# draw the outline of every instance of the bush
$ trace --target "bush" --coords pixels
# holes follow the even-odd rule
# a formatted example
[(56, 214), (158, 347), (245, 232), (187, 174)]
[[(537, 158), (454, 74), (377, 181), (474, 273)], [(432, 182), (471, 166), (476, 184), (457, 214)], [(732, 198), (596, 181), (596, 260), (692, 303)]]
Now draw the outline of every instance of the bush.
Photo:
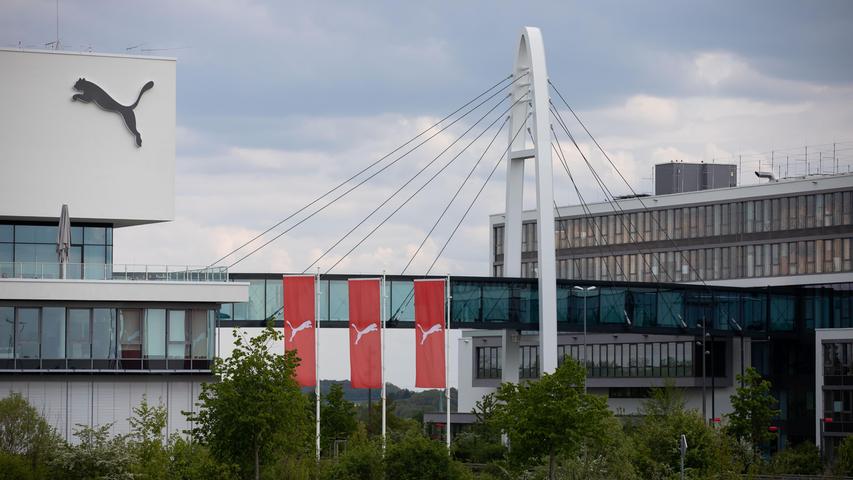
[(472, 479), (473, 475), (460, 463), (452, 460), (443, 444), (433, 441), (419, 434), (410, 433), (400, 441), (387, 446), (385, 461), (386, 478), (397, 480), (453, 480)]
[(326, 461), (321, 469), (320, 480), (347, 480), (380, 479), (384, 478), (385, 472), (382, 454), (381, 444), (367, 439), (366, 432), (360, 431), (351, 436), (344, 452), (336, 459)]
[(837, 475), (853, 475), (853, 436), (847, 436), (844, 439), (836, 450), (833, 467), (833, 473)]
[(823, 469), (819, 449), (813, 444), (809, 442), (803, 442), (795, 446), (787, 448), (776, 453), (771, 460), (769, 467), (769, 473), (776, 474), (789, 474), (814, 475), (822, 473)]

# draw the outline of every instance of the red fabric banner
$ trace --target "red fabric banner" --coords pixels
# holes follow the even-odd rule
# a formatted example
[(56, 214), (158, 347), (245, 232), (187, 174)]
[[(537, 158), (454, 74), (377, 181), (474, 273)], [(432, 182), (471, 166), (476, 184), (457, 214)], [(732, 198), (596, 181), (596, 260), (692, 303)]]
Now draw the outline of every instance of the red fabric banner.
[(381, 366), (381, 356), (380, 279), (350, 279), (348, 283), (349, 295), (349, 320), (351, 383), (353, 388), (381, 388), (382, 383)]
[(315, 316), (316, 297), (315, 292), (315, 276), (284, 276), (283, 281), (283, 308), (285, 351), (295, 350), (300, 359), (300, 363), (295, 372), (297, 381), (300, 386), (316, 386), (316, 348), (315, 337), (316, 333)]
[(421, 388), (446, 388), (445, 350), (445, 280), (415, 280), (414, 285), (415, 319), (416, 329), (415, 341), (416, 353), (416, 377), (415, 386)]

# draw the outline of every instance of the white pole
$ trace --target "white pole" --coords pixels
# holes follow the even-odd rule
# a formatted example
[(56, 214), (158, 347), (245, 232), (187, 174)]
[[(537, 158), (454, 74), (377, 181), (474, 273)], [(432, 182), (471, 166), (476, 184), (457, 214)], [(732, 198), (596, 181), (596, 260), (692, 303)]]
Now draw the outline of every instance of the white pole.
[(381, 434), (383, 453), (386, 445), (386, 388), (385, 365), (386, 322), (385, 301), (386, 294), (385, 289), (386, 280), (384, 269), (381, 284), (381, 293), (380, 297), (381, 307), (381, 372), (382, 379), (381, 398), (382, 417)]
[(316, 402), (315, 406), (316, 426), (316, 458), (319, 463), (321, 453), (321, 435), (320, 412), (320, 398), (321, 394), (319, 372), (319, 340), (320, 320), (319, 316), (320, 288), (320, 276), (319, 267), (315, 278), (315, 323), (316, 327), (315, 334), (315, 392)]
[(451, 298), (450, 289), (450, 276), (448, 272), (446, 276), (445, 286), (446, 290), (445, 315), (446, 315), (445, 336), (445, 384), (446, 406), (446, 445), (449, 453), (451, 446), (451, 392), (449, 383), (450, 371), (450, 302)]

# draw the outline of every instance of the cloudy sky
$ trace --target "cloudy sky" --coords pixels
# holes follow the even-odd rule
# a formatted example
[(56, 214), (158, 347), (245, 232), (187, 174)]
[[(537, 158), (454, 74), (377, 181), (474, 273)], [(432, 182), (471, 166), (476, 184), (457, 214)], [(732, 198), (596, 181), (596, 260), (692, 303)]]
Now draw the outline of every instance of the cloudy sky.
[[(550, 77), (637, 190), (649, 191), (652, 164), (664, 161), (742, 161), (744, 172), (769, 167), (769, 151), (776, 150), (774, 167), (800, 174), (805, 170), (802, 146), (809, 145), (811, 171), (817, 171), (817, 156), (830, 155), (835, 141), (843, 170), (853, 163), (853, 2), (728, 1), (594, 2), (401, 2), (167, 1), (129, 2), (60, 1), (59, 39), (65, 50), (175, 56), (178, 60), (176, 219), (169, 224), (127, 228), (115, 232), (115, 263), (206, 264), (215, 260), (402, 143), (510, 73), (521, 26), (530, 25), (543, 29)], [(299, 272), (477, 120), (481, 114), (472, 114), (335, 205), (234, 267), (234, 271)], [(399, 273), (483, 149), (488, 133), (333, 271)], [(475, 275), (488, 274), (488, 214), (503, 211), (503, 170), (501, 166), (433, 271)], [(0, 46), (38, 48), (56, 37), (55, 1), (5, 0), (0, 7)], [(423, 274), (506, 146), (505, 132), (497, 141), (409, 271)], [(427, 178), (421, 176), (319, 263), (325, 271)], [(628, 191), (575, 122), (568, 123), (583, 149), (617, 195)], [(571, 144), (564, 143), (569, 163), (587, 199), (603, 199)], [(564, 204), (578, 201), (560, 165), (554, 179), (557, 202)], [(461, 149), (470, 135), (425, 172), (430, 175)], [(481, 126), (499, 116), (501, 106)]]

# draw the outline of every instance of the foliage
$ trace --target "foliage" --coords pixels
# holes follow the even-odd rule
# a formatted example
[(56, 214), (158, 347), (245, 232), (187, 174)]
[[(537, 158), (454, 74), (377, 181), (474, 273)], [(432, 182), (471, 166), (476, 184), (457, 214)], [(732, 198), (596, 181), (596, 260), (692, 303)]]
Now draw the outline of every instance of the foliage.
[(345, 399), (343, 389), (340, 384), (332, 384), (321, 405), (321, 452), (331, 452), (334, 440), (339, 439), (347, 439), (356, 431), (358, 424), (356, 413), (355, 405)]
[(494, 411), (494, 424), (509, 436), (510, 446), (509, 459), (518, 466), (539, 464), (544, 458), (549, 458), (549, 478), (555, 478), (557, 455), (572, 456), (577, 454), (585, 442), (591, 441), (600, 434), (606, 419), (612, 415), (607, 408), (604, 398), (584, 392), (585, 370), (576, 361), (567, 358), (553, 374), (544, 374), (539, 380), (521, 384), (503, 383), (495, 396), (499, 402)]
[(768, 473), (775, 474), (785, 474), (816, 475), (822, 473), (823, 467), (820, 456), (820, 451), (813, 443), (807, 442), (803, 442), (793, 447), (789, 447), (776, 453), (771, 460), (768, 469)]
[(685, 470), (693, 476), (700, 475), (710, 470), (715, 463), (713, 459), (723, 437), (706, 425), (701, 416), (697, 412), (685, 409), (685, 403), (682, 392), (669, 384), (665, 387), (652, 389), (650, 398), (644, 402), (640, 412), (642, 416), (638, 423), (631, 431), (635, 452), (634, 465), (641, 478), (653, 480), (670, 478), (680, 471), (680, 458), (679, 443), (680, 435), (684, 434), (687, 439), (688, 447), (685, 458)]
[(165, 478), (167, 474), (169, 465), (169, 459), (164, 446), (165, 439), (164, 432), (167, 422), (167, 412), (165, 407), (161, 404), (153, 406), (148, 403), (147, 395), (144, 395), (139, 405), (133, 408), (134, 416), (127, 418), (132, 431), (128, 437), (129, 446), (134, 458), (133, 471), (145, 478)]
[(853, 436), (846, 436), (841, 442), (834, 452), (834, 460), (832, 468), (834, 474), (838, 475), (853, 476)]
[(213, 360), (212, 372), (220, 378), (219, 382), (202, 385), (197, 414), (188, 414), (188, 418), (198, 426), (192, 432), (195, 439), (208, 445), (212, 454), (223, 463), (237, 465), (243, 478), (251, 472), (259, 479), (261, 465), (274, 461), (277, 455), (313, 455), (310, 419), (305, 413), (308, 409), (306, 397), (301, 393), (294, 377), (294, 371), (299, 361), (292, 350), (280, 356), (271, 352), (270, 343), (283, 341), (282, 333), (268, 325), (263, 332), (247, 341), (235, 331), (234, 350), (229, 358)]
[(590, 441), (584, 444), (578, 454), (561, 458), (559, 470), (563, 472), (563, 478), (582, 480), (626, 480), (639, 478), (631, 461), (631, 457), (634, 450), (630, 439), (625, 434), (619, 420), (612, 416), (606, 418), (602, 423), (602, 430), (599, 435), (593, 436)]
[(476, 431), (458, 433), (453, 439), (451, 451), (454, 459), (467, 463), (483, 464), (499, 460), (504, 458), (506, 454), (506, 449), (499, 441), (495, 441)]
[(471, 473), (459, 463), (452, 460), (443, 444), (426, 438), (420, 433), (410, 432), (399, 441), (390, 443), (387, 447), (385, 458), (385, 464), (386, 478), (397, 480), (461, 480), (473, 478)]
[(379, 479), (384, 478), (385, 474), (381, 445), (378, 441), (368, 439), (366, 431), (362, 428), (349, 437), (346, 449), (337, 459), (325, 462), (320, 474), (320, 480), (350, 480)]
[(127, 444), (127, 437), (120, 435), (110, 437), (110, 430), (113, 424), (112, 423), (96, 427), (92, 427), (78, 424), (74, 434), (78, 439), (79, 443), (75, 445), (65, 445), (59, 449), (52, 461), (57, 470), (62, 472), (63, 478), (71, 480), (106, 479), (133, 479), (132, 466), (134, 458)]
[(757, 450), (761, 445), (776, 437), (776, 433), (769, 431), (773, 418), (779, 415), (779, 410), (775, 408), (777, 402), (770, 392), (771, 385), (769, 381), (763, 379), (757, 370), (751, 367), (746, 370), (745, 374), (737, 376), (738, 382), (742, 382), (744, 386), (736, 388), (736, 394), (731, 397), (733, 412), (727, 416), (729, 422), (726, 428), (727, 433), (735, 438), (746, 442), (752, 446), (753, 450)]
[[(402, 418), (395, 414), (396, 402), (391, 399), (386, 399), (386, 434), (388, 438), (393, 441), (400, 440), (410, 433), (416, 432), (420, 432), (421, 427), (417, 420)], [(381, 401), (373, 404), (373, 412), (368, 416), (367, 427), (368, 434), (375, 438), (381, 436), (381, 418), (382, 414)]]
[(21, 394), (14, 392), (0, 401), (0, 454), (0, 464), (1, 476), (13, 471), (21, 472), (9, 478), (19, 477), (24, 478), (30, 475), (36, 478), (45, 474), (45, 463), (60, 444), (61, 440), (55, 431), (35, 409), (27, 401)]
[(187, 480), (230, 480), (238, 478), (238, 469), (232, 465), (225, 465), (216, 461), (205, 446), (190, 442), (180, 437), (171, 438), (168, 448), (169, 463), (168, 478)]

